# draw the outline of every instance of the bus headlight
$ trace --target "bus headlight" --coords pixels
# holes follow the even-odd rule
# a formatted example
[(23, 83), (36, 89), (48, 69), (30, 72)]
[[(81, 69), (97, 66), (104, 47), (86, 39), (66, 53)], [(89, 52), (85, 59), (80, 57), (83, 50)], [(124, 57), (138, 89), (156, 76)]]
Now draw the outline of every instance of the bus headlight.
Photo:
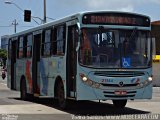
[(88, 79), (84, 74), (80, 73), (80, 77), (83, 82), (86, 82)]
[(93, 87), (94, 88), (99, 88), (100, 86), (100, 84), (91, 80), (84, 75), (85, 74), (80, 73), (80, 77), (83, 82), (84, 83), (89, 86)]
[(154, 79), (152, 77), (148, 77), (148, 81), (150, 81), (150, 82)]
[(84, 76), (82, 79), (84, 82), (87, 81), (87, 77)]

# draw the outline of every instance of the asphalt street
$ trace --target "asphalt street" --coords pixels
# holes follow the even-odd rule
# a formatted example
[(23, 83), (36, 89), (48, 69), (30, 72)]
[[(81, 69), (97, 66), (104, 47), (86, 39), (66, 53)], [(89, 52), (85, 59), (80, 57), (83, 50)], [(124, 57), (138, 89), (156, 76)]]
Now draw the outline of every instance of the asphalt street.
[(124, 109), (118, 109), (113, 106), (111, 101), (101, 101), (101, 104), (97, 101), (88, 101), (74, 102), (71, 104), (71, 108), (68, 110), (62, 110), (57, 107), (54, 103), (54, 100), (50, 98), (35, 99), (34, 101), (24, 101), (19, 98), (20, 94), (20, 93), (16, 91), (12, 91), (8, 88), (7, 87), (7, 83), (6, 79), (2, 80), (0, 75), (0, 115), (1, 113), (0, 119), (5, 120), (30, 120), (58, 120), (83, 119), (117, 119), (115, 118), (107, 118), (109, 115), (109, 117), (120, 116), (124, 119), (124, 117), (136, 119), (137, 116), (142, 115), (140, 118), (145, 116), (143, 115), (149, 115), (150, 119), (156, 117), (151, 115), (158, 115), (158, 118), (154, 118), (156, 119), (160, 119), (160, 87), (154, 87), (153, 92), (153, 98), (150, 100), (141, 100), (129, 101)]

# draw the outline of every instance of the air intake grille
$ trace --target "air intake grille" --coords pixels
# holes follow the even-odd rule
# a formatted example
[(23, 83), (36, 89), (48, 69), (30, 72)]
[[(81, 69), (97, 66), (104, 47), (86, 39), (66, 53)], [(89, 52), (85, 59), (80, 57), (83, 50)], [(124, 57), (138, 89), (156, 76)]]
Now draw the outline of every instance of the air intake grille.
[(99, 72), (95, 72), (94, 75), (100, 76), (113, 77), (130, 77), (141, 76), (145, 75), (144, 72), (140, 72), (130, 71), (122, 71), (124, 72), (120, 71), (115, 71), (117, 72), (113, 71), (101, 71)]
[(123, 84), (123, 86), (119, 86), (119, 84), (107, 84), (101, 83), (102, 86), (109, 87), (134, 87), (138, 85), (138, 83), (134, 84)]

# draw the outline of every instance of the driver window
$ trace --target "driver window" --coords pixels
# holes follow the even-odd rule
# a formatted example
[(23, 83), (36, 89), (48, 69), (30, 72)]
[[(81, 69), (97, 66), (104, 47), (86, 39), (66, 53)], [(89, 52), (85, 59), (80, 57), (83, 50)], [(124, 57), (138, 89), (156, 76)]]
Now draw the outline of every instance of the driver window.
[(112, 31), (108, 31), (104, 33), (100, 34), (102, 35), (97, 35), (99, 36), (98, 40), (99, 38), (98, 42), (99, 40), (99, 46), (100, 52), (101, 54), (105, 54), (111, 56), (112, 52), (113, 52), (114, 42), (114, 33)]

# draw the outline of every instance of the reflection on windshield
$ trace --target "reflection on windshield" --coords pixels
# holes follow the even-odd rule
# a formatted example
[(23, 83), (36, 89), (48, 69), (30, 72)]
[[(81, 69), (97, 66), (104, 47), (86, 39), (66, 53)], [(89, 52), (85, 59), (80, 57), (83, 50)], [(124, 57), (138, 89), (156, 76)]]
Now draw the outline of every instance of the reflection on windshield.
[(99, 30), (95, 29), (84, 29), (82, 30), (83, 36), (81, 42), (81, 47), (79, 57), (80, 63), (87, 66), (99, 68), (99, 67), (108, 68), (122, 68), (120, 67), (127, 68), (141, 68), (148, 67), (150, 64), (151, 55), (150, 49), (150, 45), (149, 32), (138, 31), (134, 30), (129, 31), (121, 30), (104, 30), (100, 32)]

